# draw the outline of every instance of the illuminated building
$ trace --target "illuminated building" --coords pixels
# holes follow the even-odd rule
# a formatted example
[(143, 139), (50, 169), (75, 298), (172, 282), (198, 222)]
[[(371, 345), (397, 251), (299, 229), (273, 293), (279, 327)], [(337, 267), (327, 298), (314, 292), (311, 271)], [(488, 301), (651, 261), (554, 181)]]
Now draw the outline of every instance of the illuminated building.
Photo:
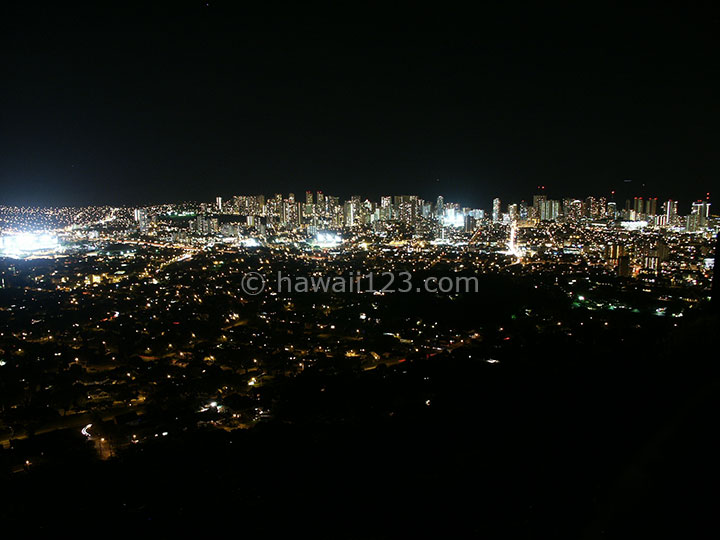
[(493, 222), (497, 222), (501, 221), (501, 202), (500, 198), (495, 198), (493, 201), (492, 220)]
[(437, 197), (436, 202), (435, 212), (438, 219), (442, 219), (442, 218), (444, 214), (444, 199), (441, 195)]
[(526, 203), (524, 200), (519, 203), (519, 219), (524, 220), (528, 219), (528, 208)]
[(717, 261), (720, 257), (720, 234), (716, 234), (715, 251), (712, 286), (711, 292), (712, 296), (711, 296), (715, 311), (720, 311), (720, 272), (714, 270), (720, 268)]
[(532, 207), (534, 211), (534, 217), (539, 219), (541, 214), (543, 205), (546, 200), (546, 195), (542, 194), (538, 194), (533, 196), (533, 203)]
[(709, 201), (697, 201), (692, 204), (691, 214), (686, 217), (686, 228), (688, 232), (696, 232), (704, 230), (707, 226), (708, 222), (710, 205)]
[(356, 223), (356, 215), (357, 217), (356, 209), (356, 205), (351, 201), (346, 201), (344, 204), (344, 209), (343, 213), (344, 221), (344, 226), (349, 227), (354, 227)]
[(657, 198), (648, 198), (646, 202), (645, 209), (645, 214), (648, 216), (655, 216), (657, 213)]
[(618, 264), (620, 258), (626, 255), (626, 249), (624, 245), (616, 244), (608, 244), (605, 249), (605, 255), (608, 260), (614, 265)]
[(640, 215), (644, 213), (644, 205), (642, 197), (634, 197), (632, 210), (634, 211), (634, 219), (640, 219)]
[(678, 201), (668, 200), (664, 205), (664, 211), (666, 219), (666, 225), (671, 226), (676, 225), (678, 221)]
[(583, 204), (581, 200), (569, 198), (565, 198), (563, 201), (563, 214), (566, 220), (573, 221), (577, 221), (581, 219), (583, 211)]
[(134, 210), (134, 220), (138, 223), (138, 227), (141, 232), (147, 232), (147, 210), (142, 208), (138, 208)]
[(584, 208), (585, 216), (593, 219), (597, 218), (599, 213), (598, 210), (598, 204), (596, 200), (593, 196), (585, 198)]
[(543, 200), (540, 209), (540, 217), (539, 215), (541, 221), (551, 221), (557, 219), (558, 215), (559, 215), (560, 205), (559, 201), (555, 200)]
[(643, 269), (650, 272), (657, 273), (659, 268), (659, 261), (658, 256), (648, 255), (643, 258)]
[(413, 195), (400, 195), (395, 197), (395, 206), (397, 210), (399, 220), (409, 224), (414, 223), (418, 214), (418, 206), (419, 200), (417, 196)]
[(617, 203), (613, 201), (607, 203), (607, 214), (608, 218), (612, 219), (616, 219), (617, 217)]
[(469, 215), (468, 215), (466, 216), (465, 217), (465, 223), (464, 228), (465, 232), (470, 233), (474, 232), (476, 228), (476, 220), (473, 216)]

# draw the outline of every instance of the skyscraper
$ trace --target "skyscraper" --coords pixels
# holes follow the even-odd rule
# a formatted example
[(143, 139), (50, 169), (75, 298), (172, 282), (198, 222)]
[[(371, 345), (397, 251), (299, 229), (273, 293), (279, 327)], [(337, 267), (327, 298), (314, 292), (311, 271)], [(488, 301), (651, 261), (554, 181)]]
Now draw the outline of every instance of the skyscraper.
[(643, 214), (645, 209), (643, 199), (642, 197), (634, 197), (633, 203), (634, 219), (639, 219), (640, 215)]
[(501, 202), (500, 198), (496, 198), (493, 200), (493, 204), (492, 217), (493, 222), (497, 222), (501, 221)]
[(617, 217), (617, 203), (614, 201), (610, 201), (607, 205), (607, 215), (609, 219), (616, 219)]
[(414, 223), (415, 220), (418, 214), (418, 206), (419, 200), (417, 196), (411, 195), (402, 195), (400, 196), (395, 196), (395, 206), (397, 209), (400, 220), (409, 223)]
[(441, 195), (437, 197), (435, 210), (437, 219), (441, 219), (444, 215), (444, 199)]
[(146, 209), (142, 208), (136, 208), (134, 211), (134, 220), (138, 223), (138, 227), (141, 232), (145, 232), (147, 229), (147, 213)]
[(344, 226), (349, 227), (355, 226), (356, 218), (356, 205), (351, 201), (346, 201), (343, 208), (344, 210), (343, 214), (344, 220)]
[(645, 214), (648, 216), (655, 216), (657, 213), (657, 199), (656, 197), (654, 198), (648, 198), (646, 202), (645, 209)]
[(541, 205), (540, 212), (540, 220), (542, 221), (546, 220), (550, 221), (555, 220), (559, 216), (560, 204), (559, 200), (544, 200)]
[(720, 232), (716, 238), (715, 257), (714, 259), (713, 276), (711, 295), (712, 304), (716, 312), (720, 310), (720, 272), (718, 264), (718, 260), (720, 257)]
[(688, 232), (695, 232), (703, 230), (707, 227), (709, 215), (710, 202), (700, 200), (692, 204), (691, 214), (687, 216), (686, 223), (686, 228)]
[(570, 221), (577, 221), (581, 219), (583, 210), (583, 203), (580, 199), (566, 198), (563, 201), (563, 213), (565, 220)]
[(665, 208), (666, 224), (671, 226), (677, 224), (678, 214), (678, 201), (668, 200), (665, 204)]
[(533, 201), (534, 217), (539, 218), (541, 214), (543, 205), (546, 200), (546, 194), (538, 194), (533, 196)]
[(584, 208), (586, 217), (588, 217), (592, 219), (596, 219), (599, 215), (599, 208), (597, 200), (592, 196), (590, 196), (585, 199), (585, 203)]

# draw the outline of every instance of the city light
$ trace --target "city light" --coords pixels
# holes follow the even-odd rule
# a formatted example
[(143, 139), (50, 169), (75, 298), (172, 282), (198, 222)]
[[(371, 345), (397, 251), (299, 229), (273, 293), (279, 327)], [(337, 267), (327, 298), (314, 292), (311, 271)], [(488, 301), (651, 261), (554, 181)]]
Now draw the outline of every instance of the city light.
[(259, 241), (257, 239), (253, 238), (246, 238), (248, 239), (243, 239), (238, 243), (244, 247), (258, 247), (261, 245)]
[(11, 234), (5, 235), (0, 238), (0, 251), (4, 256), (17, 257), (24, 257), (39, 252), (55, 252), (61, 247), (57, 236), (46, 232), (41, 232), (35, 233), (27, 232), (25, 233)]
[(323, 248), (329, 248), (336, 247), (342, 243), (342, 238), (338, 234), (330, 233), (319, 233), (311, 240), (311, 245)]

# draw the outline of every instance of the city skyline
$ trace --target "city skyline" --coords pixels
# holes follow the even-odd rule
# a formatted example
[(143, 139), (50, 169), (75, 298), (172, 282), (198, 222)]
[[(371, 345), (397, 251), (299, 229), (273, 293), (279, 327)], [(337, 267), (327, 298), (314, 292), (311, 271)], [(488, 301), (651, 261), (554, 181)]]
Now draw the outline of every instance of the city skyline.
[(467, 197), (451, 198), (440, 192), (425, 198), (416, 192), (408, 191), (400, 193), (396, 192), (382, 192), (378, 195), (370, 195), (365, 192), (354, 192), (347, 196), (340, 196), (335, 192), (305, 189), (282, 192), (270, 190), (258, 190), (246, 192), (242, 194), (230, 191), (222, 194), (208, 195), (198, 199), (182, 199), (171, 197), (160, 200), (147, 200), (129, 204), (115, 204), (109, 201), (105, 201), (95, 204), (84, 204), (77, 202), (70, 204), (4, 204), (0, 206), (27, 208), (71, 208), (94, 207), (149, 207), (167, 205), (198, 204), (211, 204), (219, 198), (226, 203), (234, 198), (260, 196), (268, 199), (274, 196), (302, 198), (308, 193), (312, 193), (314, 197), (319, 194), (345, 201), (358, 197), (364, 201), (380, 201), (385, 197), (412, 196), (428, 203), (440, 197), (466, 208), (487, 209), (492, 210), (495, 199), (500, 199), (505, 204), (532, 204), (534, 198), (539, 194), (554, 200), (574, 199), (583, 201), (588, 198), (595, 198), (616, 203), (621, 210), (624, 204), (632, 206), (636, 200), (654, 200), (664, 204), (668, 201), (673, 201), (683, 209), (690, 208), (697, 202), (711, 202), (711, 192), (697, 192), (695, 198), (683, 200), (673, 197), (662, 197), (643, 187), (640, 191), (643, 195), (638, 195), (636, 191), (626, 187), (620, 191), (630, 195), (623, 196), (616, 190), (610, 190), (606, 195), (596, 191), (579, 195), (576, 190), (571, 194), (560, 194), (543, 186), (536, 186), (536, 189), (527, 191), (532, 194), (515, 198), (494, 194), (481, 204), (476, 200), (468, 201)]

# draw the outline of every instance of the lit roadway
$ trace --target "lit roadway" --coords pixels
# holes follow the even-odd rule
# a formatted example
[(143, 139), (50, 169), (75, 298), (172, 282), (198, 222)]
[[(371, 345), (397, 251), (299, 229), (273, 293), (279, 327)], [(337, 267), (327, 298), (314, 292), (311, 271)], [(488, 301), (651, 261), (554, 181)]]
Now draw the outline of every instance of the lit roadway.
[[(110, 409), (105, 411), (91, 412), (72, 415), (62, 417), (33, 431), (33, 435), (39, 435), (65, 429), (76, 429), (84, 427), (91, 423), (93, 417), (99, 417), (103, 421), (108, 421), (118, 416), (132, 411), (139, 412), (143, 410), (143, 406), (128, 406)], [(0, 439), (0, 446), (9, 446), (10, 440), (18, 440), (28, 438), (29, 434), (25, 431), (10, 435), (3, 435)]]

